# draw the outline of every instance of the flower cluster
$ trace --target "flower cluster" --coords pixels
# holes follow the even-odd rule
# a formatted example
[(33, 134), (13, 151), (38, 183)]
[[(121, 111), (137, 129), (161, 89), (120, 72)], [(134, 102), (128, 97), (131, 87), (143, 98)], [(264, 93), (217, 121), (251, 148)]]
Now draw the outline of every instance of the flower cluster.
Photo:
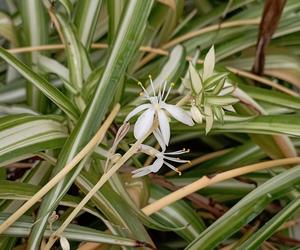
[[(124, 122), (128, 122), (134, 116), (143, 111), (143, 112), (138, 118), (134, 126), (134, 135), (136, 139), (140, 139), (146, 135), (152, 128), (153, 134), (157, 140), (162, 150), (161, 152), (147, 145), (143, 145), (140, 147), (140, 151), (149, 155), (157, 158), (152, 165), (144, 167), (134, 171), (134, 177), (138, 177), (146, 175), (152, 172), (157, 172), (164, 164), (172, 169), (176, 171), (176, 168), (166, 161), (167, 160), (175, 162), (189, 162), (174, 157), (170, 157), (167, 155), (172, 155), (186, 153), (186, 150), (181, 150), (167, 153), (165, 151), (170, 139), (170, 134), (169, 115), (178, 121), (189, 126), (193, 126), (194, 123), (189, 113), (182, 108), (178, 106), (166, 103), (168, 97), (171, 91), (172, 85), (167, 89), (167, 82), (164, 82), (163, 86), (160, 86), (157, 95), (151, 77), (149, 77), (152, 90), (152, 94), (145, 89), (141, 83), (139, 83), (143, 90), (143, 96), (148, 103), (140, 105), (131, 111), (126, 117)], [(155, 122), (159, 125), (155, 126)]]
[(232, 94), (235, 88), (227, 79), (227, 73), (220, 73), (214, 72), (215, 58), (214, 47), (211, 47), (206, 56), (203, 63), (203, 69), (197, 72), (197, 71), (192, 63), (190, 63), (189, 68), (189, 80), (185, 84), (187, 88), (191, 90), (192, 99), (191, 108), (191, 113), (193, 118), (196, 123), (202, 123), (203, 117), (206, 122), (206, 134), (210, 131), (213, 125), (214, 120), (217, 120), (223, 123), (224, 116), (226, 111), (236, 112), (235, 111), (232, 105), (239, 101)]
[(133, 177), (140, 177), (152, 173), (158, 172), (161, 167), (165, 165), (175, 171), (180, 173), (170, 162), (184, 163), (188, 161), (174, 157), (174, 155), (182, 154), (187, 152), (185, 149), (172, 152), (166, 152), (166, 149), (169, 144), (170, 136), (170, 130), (169, 119), (173, 118), (182, 123), (189, 126), (193, 126), (194, 122), (201, 123), (205, 120), (206, 126), (206, 134), (210, 131), (213, 125), (214, 119), (223, 122), (225, 114), (225, 110), (235, 112), (233, 105), (239, 100), (231, 95), (235, 88), (227, 79), (227, 73), (218, 73), (214, 71), (215, 63), (215, 59), (214, 46), (206, 54), (203, 64), (203, 69), (198, 72), (191, 62), (188, 70), (189, 80), (185, 79), (183, 83), (185, 87), (189, 92), (188, 94), (191, 107), (190, 112), (186, 111), (178, 105), (168, 104), (167, 99), (173, 86), (168, 87), (166, 82), (160, 85), (157, 92), (151, 78), (150, 79), (150, 86), (148, 92), (140, 82), (139, 84), (143, 90), (142, 96), (147, 103), (139, 105), (128, 114), (124, 122), (126, 123), (133, 117), (143, 112), (138, 118), (134, 126), (134, 136), (137, 140), (145, 137), (148, 133), (152, 133), (161, 147), (161, 151), (147, 145), (142, 144), (138, 151), (157, 158), (152, 164), (133, 171)]

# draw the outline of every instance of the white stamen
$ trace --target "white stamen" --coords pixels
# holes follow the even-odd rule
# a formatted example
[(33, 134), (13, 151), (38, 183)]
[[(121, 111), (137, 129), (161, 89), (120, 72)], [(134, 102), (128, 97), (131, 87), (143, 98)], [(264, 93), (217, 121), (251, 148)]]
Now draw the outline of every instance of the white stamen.
[(190, 150), (189, 150), (184, 149), (180, 150), (172, 152), (167, 152), (163, 154), (167, 155), (173, 155), (182, 154), (190, 152)]
[(169, 95), (171, 90), (174, 85), (174, 83), (171, 83), (171, 84), (165, 97), (163, 101), (165, 102)]
[(156, 96), (156, 92), (154, 86), (151, 75), (147, 76), (149, 77), (150, 83), (153, 93), (154, 96)]
[(170, 161), (181, 163), (186, 163), (190, 161), (188, 160), (182, 160), (179, 158), (172, 157), (164, 156), (164, 159), (166, 159)]
[(160, 100), (161, 102), (165, 93), (167, 82), (166, 80), (163, 85), (163, 89), (162, 94), (160, 98)]
[(171, 169), (178, 173), (180, 176), (182, 174), (179, 170), (169, 163), (167, 162), (165, 162), (163, 163)]
[(141, 82), (138, 82), (138, 84), (142, 89), (146, 98), (150, 98), (150, 96), (147, 90), (146, 90)]

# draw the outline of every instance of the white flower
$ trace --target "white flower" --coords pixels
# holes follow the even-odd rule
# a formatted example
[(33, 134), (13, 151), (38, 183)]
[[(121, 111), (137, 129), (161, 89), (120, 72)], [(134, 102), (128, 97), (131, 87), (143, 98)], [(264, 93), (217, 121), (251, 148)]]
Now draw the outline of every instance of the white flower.
[(159, 151), (152, 147), (147, 145), (142, 144), (141, 143), (139, 152), (142, 152), (147, 154), (151, 156), (155, 156), (157, 159), (151, 165), (143, 167), (133, 171), (133, 178), (144, 176), (150, 173), (155, 173), (159, 171), (160, 169), (164, 164), (173, 170), (181, 174), (181, 172), (171, 164), (165, 160), (167, 160), (173, 162), (183, 163), (190, 162), (187, 160), (182, 160), (178, 158), (171, 156), (189, 152), (189, 150), (185, 150), (185, 149), (172, 152), (165, 152), (165, 150)]
[[(154, 122), (154, 119), (157, 119), (159, 126), (159, 130), (162, 135), (163, 144), (168, 145), (170, 137), (170, 128), (169, 124), (168, 115), (169, 114), (177, 120), (187, 125), (192, 126), (195, 124), (189, 114), (181, 108), (175, 105), (167, 104), (166, 100), (171, 90), (171, 85), (167, 92), (166, 87), (167, 83), (165, 82), (162, 90), (159, 89), (158, 95), (156, 95), (151, 77), (150, 80), (153, 92), (153, 95), (150, 95), (144, 87), (140, 84), (144, 92), (144, 96), (150, 103), (140, 105), (130, 112), (126, 117), (125, 122), (129, 122), (127, 121), (142, 111), (144, 111), (139, 117), (136, 122), (134, 128), (134, 135), (136, 139), (142, 138), (151, 128)], [(156, 135), (158, 133), (153, 133), (159, 142), (159, 139)]]

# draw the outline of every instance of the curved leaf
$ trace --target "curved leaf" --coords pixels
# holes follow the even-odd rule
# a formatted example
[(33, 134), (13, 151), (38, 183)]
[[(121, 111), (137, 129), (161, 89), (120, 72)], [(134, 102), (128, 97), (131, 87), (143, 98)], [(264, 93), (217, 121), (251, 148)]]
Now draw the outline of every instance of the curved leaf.
[[(115, 245), (136, 247), (143, 246), (143, 243), (136, 240), (129, 239), (124, 237), (115, 236), (101, 231), (85, 227), (76, 225), (69, 225), (64, 232), (64, 236), (70, 240), (79, 241), (79, 242), (83, 241), (87, 241), (103, 243)], [(4, 235), (9, 235), (19, 237), (25, 237), (29, 235), (33, 224), (32, 218), (27, 216), (23, 216), (8, 229), (4, 233)], [(0, 214), (0, 222), (2, 223), (8, 216), (7, 214)], [(45, 236), (49, 237), (52, 232), (48, 227), (45, 231)], [(53, 230), (56, 230), (59, 226), (60, 223), (55, 223), (53, 226)]]
[(251, 192), (246, 196), (202, 233), (185, 249), (193, 249), (210, 250), (217, 246), (224, 240), (233, 234), (245, 225), (251, 221), (264, 210), (267, 205), (273, 200), (283, 196), (297, 184), (299, 183), (300, 173), (300, 166), (297, 166), (282, 173), (272, 178)]
[(0, 118), (0, 163), (10, 160), (18, 158), (29, 153), (33, 153), (49, 149), (57, 148), (62, 146), (68, 134), (66, 128), (62, 125), (60, 117), (54, 116), (47, 116), (11, 115)]
[(238, 250), (245, 250), (256, 249), (266, 240), (274, 234), (279, 227), (289, 218), (296, 212), (299, 210), (300, 204), (300, 198), (296, 198), (298, 199), (293, 200), (280, 211), (270, 220), (256, 232), (247, 240), (241, 245), (236, 248)]
[[(63, 148), (59, 157), (57, 165), (53, 172), (54, 175), (63, 168), (92, 137), (103, 119), (112, 100), (120, 80), (124, 75), (126, 68), (130, 62), (126, 59), (131, 57), (136, 50), (146, 25), (146, 22), (152, 6), (153, 1), (148, 1), (144, 2), (137, 0), (128, 1), (127, 7), (124, 11), (122, 23), (119, 27), (117, 36), (112, 45), (107, 63), (93, 98), (83, 114)], [(29, 240), (29, 246), (33, 248), (38, 248), (46, 225), (48, 217), (51, 213), (50, 208), (55, 209), (59, 201), (67, 191), (84, 165), (84, 163), (72, 171), (45, 196), (39, 210), (37, 221), (32, 230), (33, 241)], [(137, 234), (136, 237), (141, 240), (148, 240), (145, 234)]]
[[(175, 228), (183, 227), (183, 230), (176, 230), (175, 233), (176, 233), (189, 242), (195, 239), (206, 228), (202, 220), (188, 204), (183, 201), (179, 201), (166, 207), (152, 215), (152, 217), (161, 223), (167, 226)], [(150, 198), (149, 202), (151, 203), (157, 200), (170, 193), (162, 187), (152, 185), (151, 187)]]
[[(259, 116), (254, 118), (250, 118), (250, 119), (246, 121), (234, 122), (226, 122), (223, 124), (218, 123), (214, 123), (214, 125), (211, 132), (215, 133), (228, 132), (237, 133), (270, 134), (284, 134), (299, 137), (300, 135), (300, 119), (295, 115), (276, 115), (272, 116)], [(201, 134), (205, 133), (204, 129), (205, 125), (201, 124), (202, 125), (197, 125), (192, 127), (188, 127), (189, 132), (193, 131), (197, 131)], [(174, 126), (174, 132), (179, 132), (186, 131), (187, 127), (182, 125)]]
[(76, 120), (78, 116), (78, 112), (70, 100), (61, 92), (50, 83), (44, 78), (32, 70), (4, 49), (0, 47), (0, 57), (12, 66), (24, 77), (33, 84), (39, 89), (50, 99), (68, 115), (71, 119)]

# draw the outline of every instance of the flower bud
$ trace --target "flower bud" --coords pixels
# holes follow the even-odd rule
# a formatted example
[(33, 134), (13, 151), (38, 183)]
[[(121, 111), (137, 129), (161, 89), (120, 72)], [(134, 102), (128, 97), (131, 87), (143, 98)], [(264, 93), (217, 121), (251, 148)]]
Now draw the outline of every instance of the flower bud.
[(197, 107), (193, 105), (191, 108), (191, 114), (194, 121), (199, 124), (202, 123), (203, 117), (200, 111)]
[(70, 250), (70, 246), (69, 242), (66, 237), (62, 236), (60, 238), (60, 244), (62, 249), (65, 250)]
[(113, 155), (112, 154), (111, 159), (112, 163), (116, 163), (122, 156), (121, 154), (117, 153)]

